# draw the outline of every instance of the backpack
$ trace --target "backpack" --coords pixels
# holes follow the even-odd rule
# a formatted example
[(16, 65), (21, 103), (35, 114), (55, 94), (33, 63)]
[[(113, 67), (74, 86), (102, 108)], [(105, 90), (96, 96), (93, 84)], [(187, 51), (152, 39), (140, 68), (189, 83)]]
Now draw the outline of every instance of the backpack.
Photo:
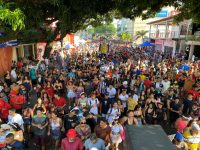
[[(113, 107), (110, 109), (109, 115), (112, 113)], [(118, 111), (120, 114), (120, 109), (118, 107)]]
[[(90, 109), (92, 107), (92, 103), (90, 99), (89, 101)], [(98, 101), (97, 100), (99, 99), (95, 98), (95, 102), (97, 105)]]

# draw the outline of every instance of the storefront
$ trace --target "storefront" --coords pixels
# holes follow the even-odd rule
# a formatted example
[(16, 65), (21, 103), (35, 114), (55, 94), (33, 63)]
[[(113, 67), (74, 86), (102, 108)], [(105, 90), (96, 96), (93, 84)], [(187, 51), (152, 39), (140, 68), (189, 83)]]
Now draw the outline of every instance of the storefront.
[(164, 41), (159, 39), (156, 39), (155, 42), (155, 50), (158, 51), (162, 52), (163, 51), (163, 47)]
[(169, 58), (170, 57), (174, 57), (176, 48), (176, 41), (170, 40), (164, 40), (164, 55), (167, 59), (167, 56)]

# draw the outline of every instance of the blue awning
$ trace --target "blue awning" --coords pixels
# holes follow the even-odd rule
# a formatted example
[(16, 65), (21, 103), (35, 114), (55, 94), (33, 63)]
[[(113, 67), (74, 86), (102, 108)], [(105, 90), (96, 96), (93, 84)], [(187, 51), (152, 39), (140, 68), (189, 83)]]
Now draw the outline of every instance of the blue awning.
[(17, 46), (18, 44), (17, 40), (13, 40), (3, 43), (0, 44), (0, 48), (8, 47)]
[(143, 42), (144, 43), (137, 45), (143, 47), (154, 46), (154, 44), (152, 44), (147, 41)]

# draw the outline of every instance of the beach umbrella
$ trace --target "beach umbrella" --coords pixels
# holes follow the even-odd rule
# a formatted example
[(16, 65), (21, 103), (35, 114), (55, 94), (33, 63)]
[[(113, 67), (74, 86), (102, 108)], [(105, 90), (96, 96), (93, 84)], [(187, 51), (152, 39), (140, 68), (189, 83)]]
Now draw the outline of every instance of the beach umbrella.
[(185, 65), (181, 65), (179, 68), (179, 70), (183, 70), (187, 71), (191, 69), (190, 68), (188, 65), (184, 64)]

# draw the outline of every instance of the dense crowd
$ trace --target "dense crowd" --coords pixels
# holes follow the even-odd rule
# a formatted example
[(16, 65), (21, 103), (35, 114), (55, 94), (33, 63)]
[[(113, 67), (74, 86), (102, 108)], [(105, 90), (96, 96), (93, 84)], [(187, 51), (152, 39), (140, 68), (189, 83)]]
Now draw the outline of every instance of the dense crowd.
[(68, 55), (63, 59), (58, 51), (54, 51), (50, 57), (38, 62), (25, 58), (18, 60), (18, 62), (13, 62), (11, 71), (6, 73), (0, 84), (0, 117), (1, 121), (0, 130), (0, 148), (22, 150), (26, 148), (30, 149), (31, 142), (34, 137), (33, 145), (44, 150), (49, 145), (55, 142), (55, 149), (70, 150), (101, 150), (110, 149), (115, 150), (119, 149), (119, 145), (123, 145), (126, 138), (126, 125), (161, 125), (164, 129), (167, 124), (171, 129), (175, 129), (176, 133), (171, 138), (172, 142), (178, 150), (198, 150), (200, 139), (199, 104), (200, 76), (199, 72), (200, 66), (200, 62), (194, 62), (188, 63), (182, 57), (178, 59), (163, 59), (161, 54), (145, 48), (134, 48), (130, 46), (122, 46), (117, 45), (113, 46), (108, 54), (101, 54), (96, 51), (81, 53), (75, 53)]

